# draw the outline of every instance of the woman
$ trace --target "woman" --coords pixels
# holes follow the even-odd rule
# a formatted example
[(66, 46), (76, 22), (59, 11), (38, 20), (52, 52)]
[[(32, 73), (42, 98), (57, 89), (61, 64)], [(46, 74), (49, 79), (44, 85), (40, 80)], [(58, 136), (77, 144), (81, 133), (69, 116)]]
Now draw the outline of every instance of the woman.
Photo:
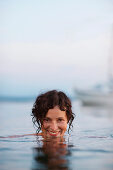
[[(34, 124), (37, 128), (37, 133), (38, 135), (42, 135), (44, 137), (57, 137), (64, 136), (64, 134), (67, 128), (67, 124), (69, 124), (68, 134), (74, 118), (74, 114), (72, 112), (72, 107), (70, 99), (66, 96), (66, 94), (60, 91), (52, 90), (38, 96), (34, 104), (32, 111), (32, 120)], [(38, 133), (41, 129), (42, 133)]]
[[(8, 136), (9, 138), (22, 137), (32, 135), (41, 135), (44, 137), (59, 137), (64, 136), (64, 134), (67, 129), (67, 124), (69, 124), (68, 134), (71, 126), (72, 126), (72, 122), (74, 118), (74, 113), (72, 113), (72, 107), (70, 99), (66, 96), (66, 94), (60, 91), (54, 90), (53, 90), (42, 94), (37, 97), (32, 109), (32, 119), (33, 123), (37, 128), (37, 130), (35, 134), (30, 134), (18, 135)], [(40, 129), (43, 132), (39, 133)], [(8, 138), (6, 137), (1, 137), (4, 138)]]

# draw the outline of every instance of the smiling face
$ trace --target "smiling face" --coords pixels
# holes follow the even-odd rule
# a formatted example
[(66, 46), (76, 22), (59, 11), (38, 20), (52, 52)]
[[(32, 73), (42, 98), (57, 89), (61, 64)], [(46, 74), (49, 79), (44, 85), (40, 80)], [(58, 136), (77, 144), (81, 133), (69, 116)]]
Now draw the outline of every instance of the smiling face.
[(58, 106), (56, 106), (52, 109), (49, 109), (46, 115), (46, 116), (43, 121), (42, 126), (42, 133), (44, 137), (58, 137), (63, 136), (67, 128), (67, 121), (68, 123), (66, 113), (65, 111), (61, 111)]

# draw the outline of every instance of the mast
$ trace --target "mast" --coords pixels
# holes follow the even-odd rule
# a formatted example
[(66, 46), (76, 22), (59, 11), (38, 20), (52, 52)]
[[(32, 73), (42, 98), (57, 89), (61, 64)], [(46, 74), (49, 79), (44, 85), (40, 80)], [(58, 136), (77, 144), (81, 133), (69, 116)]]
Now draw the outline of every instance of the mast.
[(109, 87), (110, 91), (112, 91), (113, 93), (113, 24), (112, 27), (112, 32), (111, 36), (110, 49), (110, 54), (108, 64), (108, 75), (109, 81), (108, 84), (109, 82)]

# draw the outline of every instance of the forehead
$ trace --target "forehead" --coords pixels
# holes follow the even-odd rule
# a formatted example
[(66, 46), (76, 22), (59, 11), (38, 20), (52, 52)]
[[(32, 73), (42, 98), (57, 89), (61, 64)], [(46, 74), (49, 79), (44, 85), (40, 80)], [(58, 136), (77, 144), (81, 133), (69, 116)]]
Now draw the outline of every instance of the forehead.
[(58, 106), (56, 106), (52, 109), (49, 109), (46, 115), (46, 117), (55, 118), (61, 117), (66, 118), (67, 118), (66, 113), (65, 111), (61, 111)]

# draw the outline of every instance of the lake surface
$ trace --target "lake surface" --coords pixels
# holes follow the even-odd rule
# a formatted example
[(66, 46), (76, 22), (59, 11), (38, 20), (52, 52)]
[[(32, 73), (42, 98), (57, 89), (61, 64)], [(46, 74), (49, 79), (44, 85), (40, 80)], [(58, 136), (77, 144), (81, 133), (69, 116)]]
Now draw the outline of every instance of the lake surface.
[[(59, 139), (45, 140), (40, 137), (32, 136), (28, 136), (13, 138), (0, 138), (0, 169), (3, 170), (38, 170), (45, 169), (54, 170), (58, 169), (67, 170), (67, 169), (72, 170), (113, 170), (113, 108), (99, 107), (83, 107), (78, 101), (73, 101), (73, 112), (77, 115), (73, 123), (73, 130), (69, 136), (66, 132), (64, 139)], [(12, 135), (20, 135), (32, 133), (36, 133), (32, 123), (31, 116), (30, 117), (33, 102), (0, 102), (0, 136), (4, 137)]]

